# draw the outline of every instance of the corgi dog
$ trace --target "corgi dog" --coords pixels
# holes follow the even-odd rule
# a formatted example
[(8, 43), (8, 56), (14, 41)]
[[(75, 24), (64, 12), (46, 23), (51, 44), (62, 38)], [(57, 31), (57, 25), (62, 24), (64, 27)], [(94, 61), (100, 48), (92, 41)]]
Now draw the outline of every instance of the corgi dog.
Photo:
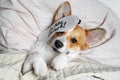
[[(57, 26), (57, 27), (58, 28), (49, 27), (48, 33), (46, 32), (41, 33), (37, 40), (35, 44), (32, 48), (28, 53), (29, 53), (23, 65), (23, 67), (22, 72), (25, 73), (32, 69), (33, 69), (34, 74), (38, 76), (43, 76), (47, 75), (48, 71), (48, 67), (49, 65), (55, 70), (61, 70), (71, 61), (75, 59), (80, 55), (83, 55), (84, 53), (88, 53), (92, 52), (87, 49), (90, 49), (93, 44), (97, 43), (103, 39), (106, 33), (106, 30), (101, 28), (99, 28), (91, 29), (87, 30), (81, 27), (80, 24), (81, 20), (80, 20), (71, 14), (71, 7), (69, 2), (67, 0), (66, 2), (62, 3), (58, 8), (53, 18), (53, 24)], [(47, 39), (41, 37), (46, 37), (45, 33), (46, 34), (48, 34), (49, 32), (50, 37), (51, 38)], [(65, 30), (63, 29), (66, 27), (67, 27)], [(58, 27), (58, 25), (59, 25), (61, 26)], [(66, 20), (66, 22), (63, 21)], [(70, 29), (71, 28), (73, 29)]]

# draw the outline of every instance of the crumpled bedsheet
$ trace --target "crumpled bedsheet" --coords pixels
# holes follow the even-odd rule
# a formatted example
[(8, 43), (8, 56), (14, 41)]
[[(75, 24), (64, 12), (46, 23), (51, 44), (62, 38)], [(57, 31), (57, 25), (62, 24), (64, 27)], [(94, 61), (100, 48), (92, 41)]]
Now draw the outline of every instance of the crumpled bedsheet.
[(72, 62), (65, 68), (61, 71), (55, 71), (51, 69), (49, 69), (49, 72), (47, 76), (44, 77), (40, 76), (42, 77), (37, 77), (33, 75), (32, 71), (27, 72), (26, 74), (22, 75), (21, 71), (22, 65), (26, 57), (26, 54), (24, 52), (12, 51), (6, 51), (4, 52), (0, 52), (1, 53), (0, 56), (0, 80), (120, 80), (120, 68), (117, 68), (104, 65), (98, 63), (88, 62), (82, 61)]

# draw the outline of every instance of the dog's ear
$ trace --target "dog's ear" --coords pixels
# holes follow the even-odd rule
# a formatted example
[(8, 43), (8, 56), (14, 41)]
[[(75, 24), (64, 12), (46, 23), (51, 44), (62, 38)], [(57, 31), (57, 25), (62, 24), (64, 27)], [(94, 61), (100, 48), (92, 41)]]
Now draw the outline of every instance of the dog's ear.
[(103, 41), (103, 37), (104, 38), (106, 34), (106, 30), (101, 28), (98, 28), (94, 29), (86, 30), (87, 38), (87, 42), (92, 46), (101, 41), (102, 39)]
[(71, 7), (69, 2), (67, 1), (63, 3), (58, 7), (58, 8), (54, 16), (53, 21), (54, 22), (66, 16), (72, 15), (71, 14)]

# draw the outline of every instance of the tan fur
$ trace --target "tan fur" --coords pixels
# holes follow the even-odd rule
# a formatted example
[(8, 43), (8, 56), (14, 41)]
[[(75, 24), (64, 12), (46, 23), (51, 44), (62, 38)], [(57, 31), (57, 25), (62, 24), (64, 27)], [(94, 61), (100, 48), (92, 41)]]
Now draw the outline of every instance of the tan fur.
[[(63, 18), (63, 17), (71, 15), (71, 9), (70, 4), (67, 0), (65, 3), (64, 1), (64, 5), (60, 5), (56, 11), (53, 19), (53, 22), (57, 21), (59, 19)], [(65, 9), (65, 7), (70, 8), (67, 10), (70, 10), (66, 12), (62, 12), (63, 9)], [(61, 16), (60, 17), (60, 15), (61, 15)]]
[[(77, 25), (74, 30), (69, 33), (66, 38), (67, 39), (68, 47), (68, 48), (73, 49), (80, 48), (82, 50), (89, 48), (89, 45), (86, 41), (86, 35), (87, 37), (86, 32), (84, 29)], [(57, 37), (66, 35), (68, 32), (61, 33), (57, 32), (58, 33), (55, 33), (51, 39), (51, 41), (55, 38)], [(72, 43), (71, 40), (73, 38), (77, 39), (77, 42), (76, 43)]]
[[(75, 29), (71, 32), (70, 33), (67, 37), (68, 45), (68, 47), (74, 49), (72, 48), (76, 48), (80, 47), (81, 51), (82, 50), (89, 48), (89, 46), (87, 42), (86, 41), (86, 35), (87, 37), (85, 30), (79, 26), (77, 25)], [(72, 38), (76, 38), (77, 40), (77, 42), (76, 43), (72, 43), (71, 40)]]

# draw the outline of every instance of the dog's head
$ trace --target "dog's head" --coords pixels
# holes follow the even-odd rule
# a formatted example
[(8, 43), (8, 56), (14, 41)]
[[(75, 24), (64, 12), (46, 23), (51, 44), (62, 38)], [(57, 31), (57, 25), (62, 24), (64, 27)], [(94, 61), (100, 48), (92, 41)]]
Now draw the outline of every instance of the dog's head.
[[(104, 29), (98, 28), (87, 30), (83, 29), (79, 24), (76, 24), (76, 26), (72, 26), (75, 28), (70, 31), (65, 31), (57, 32), (53, 35), (52, 36), (49, 42), (49, 43), (52, 47), (55, 52), (62, 53), (74, 53), (79, 52), (83, 50), (85, 50), (89, 48), (90, 48), (93, 43), (97, 43), (98, 41), (102, 40), (105, 35), (106, 31)], [(71, 7), (69, 2), (65, 2), (59, 6), (56, 12), (54, 17), (53, 22), (55, 22), (65, 17), (70, 16), (71, 16)]]

